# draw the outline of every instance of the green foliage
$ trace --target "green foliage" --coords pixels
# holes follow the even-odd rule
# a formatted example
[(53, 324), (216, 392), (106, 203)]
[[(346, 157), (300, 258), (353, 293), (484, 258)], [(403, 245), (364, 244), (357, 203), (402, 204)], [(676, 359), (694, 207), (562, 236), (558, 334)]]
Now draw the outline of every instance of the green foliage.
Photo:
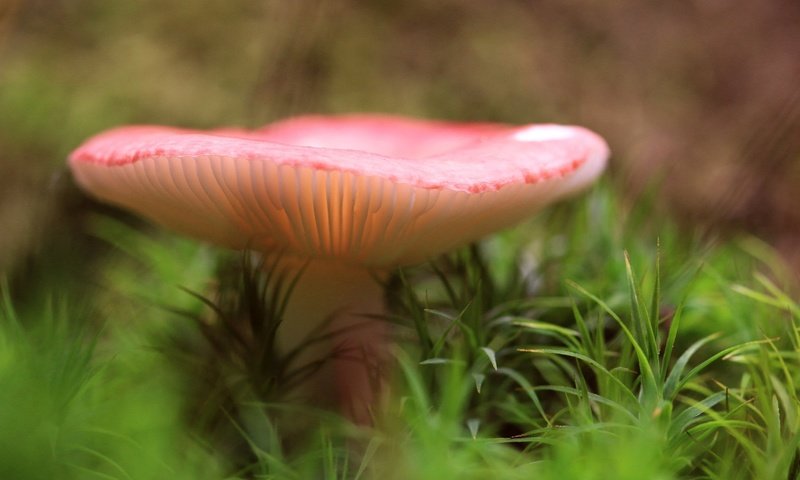
[(100, 332), (92, 331), (87, 313), (49, 296), (36, 311), (21, 315), (14, 310), (7, 289), (3, 287), (0, 312), (0, 424), (0, 478), (27, 479), (83, 479), (220, 478), (218, 463), (179, 429), (180, 399), (172, 386), (174, 378), (162, 369), (158, 358), (151, 354), (116, 352), (111, 356), (98, 353), (104, 340)]
[[(449, 411), (449, 450), (461, 448), (461, 442), (502, 437), (521, 446), (537, 478), (673, 478), (685, 476), (707, 478), (795, 478), (797, 443), (794, 427), (781, 426), (783, 410), (791, 426), (795, 420), (796, 398), (791, 362), (797, 361), (796, 303), (765, 276), (747, 268), (718, 273), (734, 264), (753, 265), (751, 256), (730, 246), (718, 247), (683, 241), (671, 228), (659, 228), (661, 241), (648, 245), (640, 236), (653, 226), (641, 218), (625, 219), (610, 196), (600, 191), (588, 203), (572, 205), (566, 229), (552, 229), (564, 213), (555, 211), (546, 222), (551, 229), (539, 232), (537, 258), (541, 270), (562, 273), (560, 284), (550, 285), (547, 279), (526, 279), (539, 290), (533, 298), (518, 285), (504, 290), (513, 294), (493, 303), (480, 285), (490, 285), (485, 260), (472, 249), (468, 268), (456, 268), (443, 275), (441, 266), (431, 266), (440, 284), (403, 282), (404, 312), (419, 335), (422, 361), (416, 372), (406, 365), (403, 382), (412, 387), (414, 403), (427, 413), (407, 422), (422, 431), (432, 420)], [(765, 304), (793, 315), (780, 333), (792, 332), (788, 341), (765, 336), (762, 322), (775, 313), (763, 311)], [(734, 316), (750, 320), (746, 331), (731, 331), (728, 315), (718, 319), (706, 314), (724, 306), (736, 308)], [(448, 378), (455, 367), (473, 388), (456, 388)], [(516, 473), (484, 461), (483, 465), (500, 478), (513, 478)], [(452, 464), (445, 477), (472, 478)], [(548, 249), (555, 237), (571, 239), (565, 248)], [(732, 282), (759, 283), (766, 294)], [(468, 316), (474, 302), (482, 302), (477, 319)], [(769, 359), (779, 359), (781, 368), (766, 364)]]
[(751, 240), (717, 246), (686, 237), (657, 217), (623, 210), (608, 188), (600, 187), (584, 200), (565, 205), (514, 231), (415, 268), (402, 270), (386, 285), (395, 332), (394, 374), (372, 427), (354, 427), (333, 413), (298, 403), (284, 394), (307, 377), (291, 360), (300, 352), (281, 352), (274, 343), (294, 277), (282, 275), (276, 261), (221, 256), (193, 242), (137, 229), (105, 218), (93, 221), (93, 231), (116, 248), (96, 274), (102, 289), (86, 288), (85, 307), (78, 309), (45, 292), (37, 307), (16, 313), (5, 290), (0, 331), (0, 478), (226, 478), (247, 479), (632, 478), (794, 479), (800, 471), (800, 396), (800, 307), (782, 283), (778, 265), (763, 246)]

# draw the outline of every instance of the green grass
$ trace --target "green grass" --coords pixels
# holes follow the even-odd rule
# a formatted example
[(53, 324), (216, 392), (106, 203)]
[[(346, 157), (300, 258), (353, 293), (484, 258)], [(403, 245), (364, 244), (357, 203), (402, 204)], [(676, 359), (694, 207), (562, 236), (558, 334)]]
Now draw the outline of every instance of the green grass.
[(634, 479), (704, 478), (715, 479), (794, 479), (800, 472), (799, 440), (800, 310), (771, 251), (752, 238), (716, 243), (679, 230), (645, 202), (632, 209), (624, 208), (607, 185), (582, 199), (561, 205), (518, 228), (425, 265), (396, 272), (387, 287), (396, 339), (392, 353), (396, 364), (386, 400), (378, 408), (374, 427), (354, 427), (333, 413), (297, 404), (281, 395), (281, 386), (294, 379), (286, 358), (272, 345), (291, 280), (268, 276), (271, 270), (158, 230), (139, 230), (111, 218), (98, 218), (87, 228), (114, 248), (93, 271), (94, 286), (58, 291), (27, 292), (23, 309), (18, 308), (4, 285), (0, 328), (0, 478), (148, 478), (433, 479), (449, 478)]

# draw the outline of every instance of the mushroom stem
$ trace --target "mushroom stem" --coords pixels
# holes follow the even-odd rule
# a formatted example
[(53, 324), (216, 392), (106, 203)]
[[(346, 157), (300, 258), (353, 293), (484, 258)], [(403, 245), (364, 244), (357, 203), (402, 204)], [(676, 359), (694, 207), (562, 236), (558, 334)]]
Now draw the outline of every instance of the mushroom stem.
[(328, 334), (330, 338), (307, 349), (296, 360), (297, 367), (327, 356), (331, 357), (316, 376), (313, 391), (303, 390), (314, 395), (323, 395), (322, 400), (328, 398), (335, 391), (340, 411), (357, 424), (369, 424), (371, 419), (370, 410), (375, 402), (380, 386), (380, 372), (387, 356), (388, 325), (377, 317), (385, 312), (382, 287), (379, 282), (383, 272), (374, 272), (367, 269), (338, 262), (314, 259), (307, 264), (292, 292), (279, 333), (279, 343), (290, 351), (308, 339)]

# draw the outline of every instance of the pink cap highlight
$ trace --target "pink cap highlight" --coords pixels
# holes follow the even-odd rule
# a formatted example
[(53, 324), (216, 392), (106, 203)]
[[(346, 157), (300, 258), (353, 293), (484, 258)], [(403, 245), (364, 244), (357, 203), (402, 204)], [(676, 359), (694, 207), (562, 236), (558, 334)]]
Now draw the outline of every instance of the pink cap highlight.
[(601, 137), (582, 127), (553, 125), (464, 124), (372, 115), (306, 116), (281, 121), (257, 130), (223, 129), (206, 132), (154, 126), (123, 127), (104, 132), (88, 140), (70, 155), (69, 163), (80, 186), (100, 199), (134, 210), (162, 224), (197, 237), (236, 248), (283, 249), (301, 256), (339, 258), (346, 262), (378, 266), (414, 263), (519, 221), (546, 204), (588, 186), (603, 171), (610, 151)]

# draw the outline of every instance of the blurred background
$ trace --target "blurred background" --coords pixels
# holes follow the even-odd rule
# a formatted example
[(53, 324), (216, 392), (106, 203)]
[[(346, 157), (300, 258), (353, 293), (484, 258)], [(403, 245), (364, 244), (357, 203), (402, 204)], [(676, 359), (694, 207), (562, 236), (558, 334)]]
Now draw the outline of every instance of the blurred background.
[(675, 2), (572, 0), (270, 0), (207, 0), (199, 3), (173, 0), (0, 0), (0, 272), (20, 272), (36, 254), (61, 255), (68, 264), (81, 264), (90, 249), (77, 247), (88, 202), (72, 186), (64, 165), (67, 154), (89, 135), (119, 124), (156, 123), (200, 128), (227, 125), (254, 127), (286, 116), (309, 112), (383, 112), (463, 121), (558, 122), (586, 125), (607, 137), (614, 153), (610, 173), (613, 183), (632, 201), (647, 191), (663, 211), (712, 232), (751, 231), (772, 243), (800, 270), (800, 4), (797, 0), (691, 0)]

